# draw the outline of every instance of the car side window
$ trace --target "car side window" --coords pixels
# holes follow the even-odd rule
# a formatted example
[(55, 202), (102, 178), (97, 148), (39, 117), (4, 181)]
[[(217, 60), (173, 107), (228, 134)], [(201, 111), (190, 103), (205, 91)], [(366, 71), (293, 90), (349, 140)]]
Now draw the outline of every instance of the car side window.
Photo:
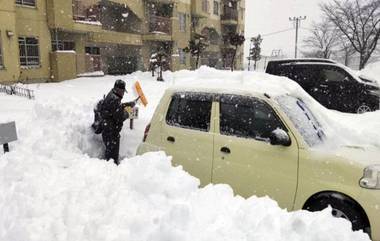
[(294, 66), (292, 73), (293, 77), (292, 79), (299, 83), (302, 87), (303, 84), (307, 84), (310, 82), (312, 82), (312, 69), (306, 67), (306, 66), (301, 65), (299, 66)]
[(223, 135), (234, 136), (248, 138), (252, 138), (257, 140), (268, 141), (271, 134), (275, 129), (280, 128), (286, 131), (288, 131), (279, 119), (271, 107), (267, 104), (255, 98), (231, 95), (225, 95), (220, 98), (220, 133)]
[(346, 72), (342, 70), (335, 68), (323, 68), (321, 71), (322, 80), (328, 82), (330, 81), (335, 82), (351, 81), (350, 75), (349, 77)]
[(168, 125), (197, 130), (206, 132), (209, 131), (210, 125), (211, 112), (212, 102), (212, 96), (205, 94), (204, 95), (196, 93), (180, 93), (172, 96), (171, 102), (166, 116), (166, 121)]

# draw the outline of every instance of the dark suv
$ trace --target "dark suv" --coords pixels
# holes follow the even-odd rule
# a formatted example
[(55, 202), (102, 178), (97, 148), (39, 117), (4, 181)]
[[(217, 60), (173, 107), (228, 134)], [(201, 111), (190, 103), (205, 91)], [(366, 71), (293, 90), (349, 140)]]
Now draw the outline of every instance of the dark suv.
[(362, 113), (379, 109), (379, 105), (380, 89), (376, 83), (366, 79), (357, 76), (348, 68), (328, 59), (290, 59), (284, 60), (269, 61), (266, 69), (266, 73), (281, 76), (287, 77), (295, 81), (308, 93), (320, 103), (327, 108), (344, 112), (357, 113)]

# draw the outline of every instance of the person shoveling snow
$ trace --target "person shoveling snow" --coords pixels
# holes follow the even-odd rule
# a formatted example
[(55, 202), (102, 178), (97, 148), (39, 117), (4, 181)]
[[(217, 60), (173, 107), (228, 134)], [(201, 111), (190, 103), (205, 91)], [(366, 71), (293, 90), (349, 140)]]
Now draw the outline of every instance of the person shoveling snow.
[(115, 164), (120, 165), (119, 156), (120, 136), (120, 132), (123, 126), (124, 121), (129, 118), (129, 114), (126, 110), (126, 106), (132, 108), (136, 105), (137, 99), (131, 102), (121, 103), (122, 98), (124, 97), (124, 93), (126, 92), (125, 83), (123, 80), (118, 79), (115, 83), (113, 89), (108, 93), (106, 97), (99, 102), (95, 110), (95, 119), (98, 118), (93, 125), (98, 122), (97, 129), (94, 130), (98, 134), (102, 133), (102, 139), (105, 146), (105, 159), (108, 161), (113, 158)]

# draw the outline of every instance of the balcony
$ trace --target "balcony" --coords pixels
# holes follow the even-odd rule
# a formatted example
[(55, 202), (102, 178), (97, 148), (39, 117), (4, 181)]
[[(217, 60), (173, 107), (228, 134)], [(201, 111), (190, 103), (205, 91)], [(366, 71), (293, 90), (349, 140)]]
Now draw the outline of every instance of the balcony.
[(94, 22), (99, 22), (100, 18), (101, 10), (99, 5), (95, 1), (91, 2), (85, 2), (81, 0), (73, 0), (73, 6), (72, 4), (73, 10), (73, 18), (75, 21)]
[(237, 23), (237, 22), (239, 18), (239, 13), (237, 9), (231, 8), (227, 6), (224, 7), (224, 12), (222, 16), (221, 15), (221, 20), (224, 21), (232, 21)]
[(151, 33), (166, 34), (171, 35), (172, 31), (172, 26), (171, 19), (168, 17), (164, 17), (152, 15), (149, 18), (149, 33)]

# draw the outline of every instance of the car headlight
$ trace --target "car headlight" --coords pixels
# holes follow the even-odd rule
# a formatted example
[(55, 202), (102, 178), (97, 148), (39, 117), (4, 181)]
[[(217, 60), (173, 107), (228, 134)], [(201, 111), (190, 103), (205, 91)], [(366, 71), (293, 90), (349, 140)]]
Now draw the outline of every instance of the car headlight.
[(361, 187), (369, 189), (380, 189), (380, 165), (374, 165), (367, 167), (364, 169), (364, 173), (363, 176), (359, 182)]

